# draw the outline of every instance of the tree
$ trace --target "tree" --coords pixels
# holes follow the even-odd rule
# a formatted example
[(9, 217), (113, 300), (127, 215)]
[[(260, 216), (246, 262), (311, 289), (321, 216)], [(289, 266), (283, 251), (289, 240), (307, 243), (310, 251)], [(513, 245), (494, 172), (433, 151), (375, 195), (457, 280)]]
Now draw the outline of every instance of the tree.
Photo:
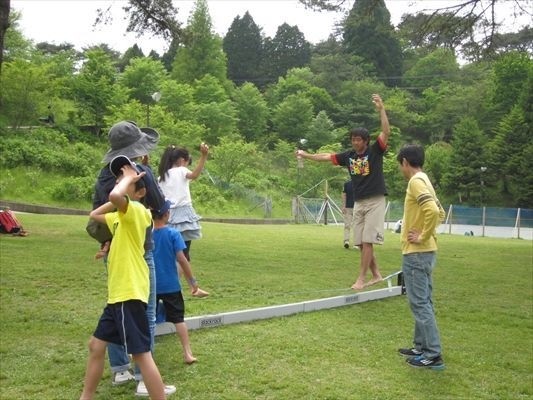
[(5, 34), (9, 26), (10, 2), (10, 0), (2, 0), (0, 3), (0, 74), (1, 76), (2, 69), (4, 49), (4, 42)]
[(222, 82), (227, 80), (226, 56), (222, 49), (222, 40), (217, 36), (212, 33), (212, 23), (206, 0), (196, 0), (194, 11), (192, 11), (186, 31), (189, 38), (185, 46), (178, 49), (173, 64), (171, 76), (179, 82), (192, 84), (196, 79), (200, 79), (208, 73)]
[(40, 104), (45, 104), (50, 97), (50, 90), (49, 83), (51, 79), (48, 75), (45, 66), (41, 66), (29, 63), (22, 59), (18, 59), (13, 61), (5, 63), (2, 78), (0, 96), (0, 104), (2, 104), (0, 111), (1, 118), (15, 128), (25, 124), (33, 125), (37, 123)]
[(439, 49), (446, 49), (456, 55), (461, 53), (462, 49), (470, 43), (473, 34), (471, 21), (466, 18), (455, 16), (447, 12), (434, 16), (422, 13), (412, 14), (404, 14), (397, 30), (403, 47), (404, 63), (404, 69), (408, 70), (419, 57), (423, 57)]
[(178, 40), (174, 39), (170, 42), (169, 49), (165, 52), (161, 58), (161, 60), (165, 66), (166, 70), (170, 72), (172, 69), (172, 65), (174, 61), (177, 52), (180, 46), (180, 42)]
[[(497, 49), (497, 42), (495, 39), (499, 26), (498, 21), (498, 7), (506, 8), (508, 10), (512, 9), (512, 14), (516, 17), (524, 15), (532, 16), (530, 5), (530, 0), (463, 0), (453, 4), (431, 9), (426, 9), (421, 11), (430, 14), (431, 17), (425, 27), (427, 31), (420, 31), (421, 37), (427, 36), (427, 32), (439, 32), (432, 24), (434, 20), (440, 25), (447, 25), (446, 21), (437, 20), (439, 15), (445, 13), (455, 21), (450, 21), (449, 26), (453, 27), (457, 16), (470, 22), (464, 28), (467, 30), (477, 31), (482, 36), (481, 40), (475, 40), (480, 43), (477, 54), (491, 55)], [(312, 9), (319, 10), (338, 10), (350, 3), (352, 0), (299, 0), (299, 2)], [(372, 0), (371, 8), (379, 8), (381, 2)], [(413, 0), (427, 5), (432, 3), (424, 0)], [(457, 34), (461, 36), (465, 33), (461, 30), (457, 30)], [(446, 29), (445, 31), (451, 40), (456, 41), (452, 37)]]
[[(173, 7), (172, 0), (128, 0), (128, 4), (122, 7), (125, 13), (129, 17), (129, 21), (126, 32), (136, 32), (139, 36), (147, 32), (161, 37), (169, 42), (173, 39), (179, 39), (182, 34), (181, 24), (177, 20), (177, 9)], [(98, 9), (96, 19), (93, 25), (112, 23), (111, 10), (112, 4), (106, 9)]]
[[(533, 128), (527, 122), (523, 107), (517, 104), (500, 122), (496, 128), (496, 136), (487, 147), (487, 156), (486, 161), (488, 182), (501, 182), (500, 193), (511, 200), (511, 205), (515, 207), (533, 207), (533, 200), (529, 196), (533, 191), (533, 180), (529, 169), (522, 169), (531, 165), (531, 150), (533, 146)], [(531, 109), (532, 104), (526, 105)]]
[(228, 63), (228, 78), (238, 85), (242, 85), (246, 82), (250, 82), (259, 87), (262, 83), (261, 75), (263, 55), (263, 39), (260, 27), (254, 21), (249, 12), (246, 12), (242, 18), (238, 16), (234, 19), (228, 31), (223, 40), (223, 49), (227, 57)]
[(533, 72), (533, 61), (530, 55), (524, 52), (510, 52), (501, 56), (493, 65), (493, 87), (491, 95), (492, 112), (501, 117), (509, 112), (518, 101), (524, 90), (524, 83), (527, 82), (528, 78)]
[(440, 192), (442, 187), (442, 179), (449, 165), (451, 165), (451, 157), (453, 153), (453, 148), (449, 143), (443, 142), (436, 142), (427, 147), (425, 151), (425, 157), (424, 170), (430, 177), (434, 187), (437, 192)]
[(180, 84), (173, 80), (169, 79), (161, 83), (161, 98), (160, 103), (175, 119), (182, 120), (193, 120), (193, 114), (196, 105), (194, 101), (194, 90), (192, 86), (188, 84)]
[(344, 23), (343, 43), (345, 51), (349, 54), (360, 56), (372, 66), (377, 76), (388, 86), (394, 86), (400, 79), (402, 68), (402, 57), (400, 45), (390, 21), (390, 14), (385, 5), (384, 0), (357, 0), (354, 5)]
[(53, 55), (62, 52), (67, 51), (74, 50), (74, 45), (70, 43), (66, 43), (66, 42), (59, 45), (51, 44), (53, 43), (44, 42), (40, 42), (35, 45), (36, 50), (37, 50), (43, 54), (49, 55)]
[(480, 195), (480, 168), (486, 165), (486, 160), (482, 151), (487, 140), (484, 134), (480, 129), (475, 119), (471, 117), (464, 117), (454, 128), (454, 136), (451, 143), (453, 150), (448, 167), (443, 175), (442, 180), (446, 193), (456, 195), (460, 203), (474, 204), (475, 203), (479, 204), (478, 200)]
[(494, 39), (494, 47), (497, 53), (504, 53), (512, 51), (516, 51), (521, 52), (532, 54), (533, 52), (533, 27), (525, 27), (517, 32), (499, 33), (495, 34)]
[(160, 92), (163, 81), (167, 79), (167, 73), (162, 63), (147, 57), (141, 58), (133, 58), (120, 76), (119, 81), (122, 85), (128, 88), (130, 93), (130, 97), (137, 100), (145, 105), (149, 105), (154, 102), (152, 95), (156, 92)]
[(451, 49), (439, 48), (425, 56), (420, 58), (410, 69), (406, 71), (403, 77), (403, 82), (408, 88), (416, 93), (422, 93), (425, 89), (432, 88), (436, 88), (441, 84), (445, 82), (449, 82), (457, 79), (460, 71), (455, 55)]
[(220, 138), (220, 143), (212, 149), (213, 169), (214, 174), (223, 182), (227, 185), (232, 184), (238, 175), (246, 171), (246, 169), (255, 167), (255, 162), (257, 155), (257, 147), (255, 143), (245, 143), (242, 139), (233, 137)]
[(265, 44), (265, 54), (264, 75), (268, 82), (274, 82), (277, 78), (285, 75), (288, 70), (294, 68), (308, 66), (311, 56), (310, 43), (306, 41), (303, 33), (299, 30), (297, 26), (289, 26), (286, 22), (278, 27), (275, 37), (272, 39), (266, 37)]
[(233, 95), (233, 100), (236, 109), (237, 125), (237, 129), (247, 142), (260, 142), (267, 130), (268, 124), (269, 111), (268, 106), (260, 91), (251, 82), (247, 82), (236, 89)]
[(215, 144), (219, 142), (220, 138), (230, 135), (234, 132), (236, 124), (235, 108), (225, 91), (220, 81), (208, 74), (195, 81), (193, 88), (194, 89), (193, 96), (196, 105), (194, 111), (194, 121), (201, 125), (205, 126), (207, 130), (205, 140), (211, 144)]
[(325, 111), (320, 111), (312, 120), (307, 132), (303, 134), (308, 141), (308, 149), (315, 149), (328, 144), (334, 142), (335, 138), (333, 134), (334, 127), (333, 123)]
[(216, 103), (221, 103), (227, 101), (229, 98), (222, 83), (213, 76), (209, 74), (207, 74), (198, 79), (194, 82), (192, 86), (194, 89), (194, 101), (199, 104)]
[[(8, 14), (8, 27), (3, 38), (3, 50), (1, 55), (0, 53), (1, 60), (4, 62), (12, 61), (18, 58), (30, 60), (33, 48), (31, 41), (24, 37), (19, 27), (19, 21), (21, 17), (21, 13), (15, 11)], [(0, 73), (1, 71), (1, 62), (0, 64)]]
[(119, 71), (120, 72), (124, 72), (125, 69), (129, 64), (132, 59), (145, 57), (143, 52), (141, 48), (136, 44), (135, 43), (132, 47), (128, 48), (120, 58), (120, 59), (117, 63), (117, 67)]
[(387, 101), (387, 90), (383, 83), (375, 81), (371, 79), (365, 79), (363, 80), (358, 80), (343, 82), (340, 92), (336, 99), (339, 105), (339, 110), (335, 118), (336, 126), (344, 128), (342, 143), (346, 146), (350, 146), (349, 137), (346, 133), (352, 128), (358, 126), (365, 127), (373, 134), (380, 128), (379, 117), (372, 102), (372, 93), (379, 93), (384, 100), (386, 106)]
[(363, 60), (359, 57), (351, 55), (344, 52), (342, 48), (342, 43), (338, 41), (331, 35), (326, 41), (319, 43), (313, 47), (310, 64), (310, 68), (313, 73), (313, 82), (319, 87), (325, 88), (332, 96), (336, 97), (340, 90), (342, 83), (346, 81), (363, 79), (365, 75), (363, 68), (361, 66)]
[(73, 81), (72, 92), (72, 96), (77, 100), (81, 113), (80, 118), (82, 123), (89, 124), (95, 127), (96, 132), (104, 125), (104, 117), (106, 109), (110, 105), (115, 94), (116, 70), (108, 54), (100, 49), (87, 51), (86, 55), (87, 59), (81, 68), (79, 73)]
[(297, 143), (300, 138), (308, 131), (312, 121), (313, 115), (313, 108), (310, 100), (303, 96), (293, 94), (286, 97), (273, 111), (272, 120), (274, 129), (278, 134), (279, 138), (291, 143)]

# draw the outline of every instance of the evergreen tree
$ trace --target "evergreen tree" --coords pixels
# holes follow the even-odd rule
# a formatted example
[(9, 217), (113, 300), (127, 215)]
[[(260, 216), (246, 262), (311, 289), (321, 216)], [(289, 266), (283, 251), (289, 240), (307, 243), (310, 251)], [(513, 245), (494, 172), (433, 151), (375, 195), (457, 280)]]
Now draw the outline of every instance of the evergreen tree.
[(375, 74), (388, 86), (393, 86), (397, 84), (402, 73), (402, 57), (400, 45), (390, 21), (390, 14), (383, 0), (356, 0), (344, 23), (343, 44), (347, 53), (359, 56), (374, 67)]
[(474, 204), (480, 205), (480, 168), (486, 165), (486, 159), (482, 150), (487, 141), (486, 137), (479, 127), (476, 121), (473, 117), (464, 117), (454, 128), (454, 136), (451, 144), (453, 147), (453, 152), (450, 157), (449, 165), (446, 171), (443, 175), (442, 180), (447, 193), (454, 193), (457, 197), (452, 200), (457, 200), (461, 203)]
[(261, 68), (263, 56), (263, 38), (261, 33), (261, 29), (254, 21), (249, 12), (246, 12), (242, 18), (238, 16), (234, 19), (226, 35), (223, 40), (223, 49), (226, 54), (228, 61), (228, 78), (238, 85), (241, 85), (246, 82), (251, 82), (257, 86), (261, 86)]
[(134, 44), (134, 45), (126, 50), (120, 59), (117, 64), (117, 67), (120, 72), (124, 72), (125, 69), (129, 64), (132, 59), (139, 58), (143, 58), (144, 54), (140, 48), (137, 44)]
[(208, 74), (216, 78), (221, 82), (225, 82), (227, 78), (226, 56), (222, 49), (222, 40), (212, 32), (212, 23), (206, 0), (197, 0), (193, 11), (189, 20), (189, 24), (186, 29), (188, 39), (185, 46), (179, 48), (174, 61), (171, 76), (179, 82), (192, 84), (197, 79), (199, 79)]
[(265, 41), (265, 77), (269, 82), (273, 82), (286, 74), (289, 69), (306, 66), (309, 64), (311, 55), (311, 47), (310, 43), (306, 41), (303, 33), (299, 30), (297, 26), (290, 26), (285, 23), (278, 27), (275, 37), (273, 39), (267, 38)]

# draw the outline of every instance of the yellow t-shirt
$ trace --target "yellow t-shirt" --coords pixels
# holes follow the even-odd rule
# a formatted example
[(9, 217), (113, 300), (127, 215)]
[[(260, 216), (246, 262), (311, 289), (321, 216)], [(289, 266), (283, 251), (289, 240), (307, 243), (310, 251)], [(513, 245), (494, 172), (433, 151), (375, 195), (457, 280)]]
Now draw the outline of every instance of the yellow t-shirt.
[(113, 238), (108, 257), (108, 305), (129, 300), (140, 300), (147, 303), (149, 295), (149, 270), (144, 257), (145, 250), (144, 246), (147, 229), (151, 229), (152, 225), (151, 214), (142, 204), (136, 201), (132, 201), (128, 198), (128, 207), (125, 213), (117, 211), (105, 215), (107, 225), (113, 235)]
[[(426, 174), (422, 172), (417, 172), (408, 182), (404, 204), (404, 213), (401, 234), (402, 250), (402, 254), (436, 251), (437, 249), (436, 228), (443, 219), (445, 214), (438, 200), (433, 187)], [(420, 232), (420, 243), (409, 243), (407, 239), (407, 234), (411, 229)]]

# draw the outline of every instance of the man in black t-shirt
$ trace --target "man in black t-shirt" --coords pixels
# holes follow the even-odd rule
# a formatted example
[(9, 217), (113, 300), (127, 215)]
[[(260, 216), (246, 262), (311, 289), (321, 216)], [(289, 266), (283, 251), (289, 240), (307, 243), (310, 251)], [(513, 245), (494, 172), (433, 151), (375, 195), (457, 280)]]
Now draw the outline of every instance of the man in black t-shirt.
[[(355, 204), (353, 218), (355, 241), (354, 245), (359, 246), (361, 250), (361, 260), (359, 276), (356, 281), (351, 287), (356, 291), (380, 282), (382, 278), (374, 253), (374, 244), (383, 244), (384, 238), (384, 223), (387, 191), (383, 171), (383, 157), (387, 147), (387, 143), (390, 135), (390, 127), (382, 99), (378, 94), (374, 94), (371, 99), (380, 113), (381, 123), (381, 132), (376, 141), (370, 144), (370, 136), (368, 130), (364, 128), (355, 128), (350, 133), (352, 149), (339, 153), (328, 153), (310, 154), (302, 150), (297, 150), (296, 155), (302, 158), (317, 161), (329, 161), (336, 165), (346, 167), (350, 175), (353, 187)], [(366, 275), (370, 268), (373, 277), (365, 283)]]

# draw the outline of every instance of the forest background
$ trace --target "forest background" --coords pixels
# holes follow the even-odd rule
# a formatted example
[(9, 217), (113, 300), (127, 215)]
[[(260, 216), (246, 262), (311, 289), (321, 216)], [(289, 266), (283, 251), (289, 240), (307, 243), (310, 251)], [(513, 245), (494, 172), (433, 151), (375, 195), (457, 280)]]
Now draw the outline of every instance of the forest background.
[[(156, 172), (161, 153), (168, 144), (187, 146), (197, 160), (199, 142), (206, 141), (212, 148), (205, 172), (192, 188), (196, 208), (207, 215), (239, 215), (261, 212), (257, 206), (267, 199), (272, 200), (274, 217), (288, 217), (292, 197), (314, 187), (306, 196), (323, 197), (322, 179), (328, 179), (330, 192), (338, 198), (347, 175), (344, 169), (307, 162), (299, 169), (293, 151), (300, 145), (312, 152), (336, 152), (350, 147), (348, 131), (354, 126), (366, 126), (375, 138), (379, 132), (379, 116), (371, 101), (372, 92), (381, 94), (393, 129), (384, 168), (391, 201), (401, 201), (406, 184), (398, 171), (395, 155), (402, 143), (417, 142), (426, 146), (426, 168), (444, 204), (533, 208), (533, 29), (530, 25), (511, 33), (500, 33), (490, 16), (490, 8), (476, 9), (482, 0), (461, 1), (473, 8), (442, 9), (432, 14), (405, 14), (399, 26), (393, 26), (383, 0), (357, 0), (328, 40), (311, 45), (297, 26), (280, 25), (274, 37), (266, 37), (249, 13), (235, 18), (224, 38), (214, 34), (206, 0), (197, 0), (186, 26), (177, 25), (171, 0), (154, 0), (150, 9), (141, 9), (139, 0), (128, 0), (131, 32), (160, 35), (169, 41), (168, 51), (162, 56), (153, 51), (145, 56), (137, 45), (120, 54), (103, 43), (77, 52), (72, 44), (35, 43), (25, 38), (18, 28), (19, 13), (2, 10), (0, 18), (2, 53), (0, 76), (0, 199), (89, 209), (93, 186), (107, 146), (107, 131), (115, 122), (126, 119), (155, 128), (162, 136), (157, 150), (152, 154), (151, 165)], [(300, 0), (313, 7), (332, 7), (340, 1)], [(519, 12), (532, 16), (530, 3), (516, 0)]]

